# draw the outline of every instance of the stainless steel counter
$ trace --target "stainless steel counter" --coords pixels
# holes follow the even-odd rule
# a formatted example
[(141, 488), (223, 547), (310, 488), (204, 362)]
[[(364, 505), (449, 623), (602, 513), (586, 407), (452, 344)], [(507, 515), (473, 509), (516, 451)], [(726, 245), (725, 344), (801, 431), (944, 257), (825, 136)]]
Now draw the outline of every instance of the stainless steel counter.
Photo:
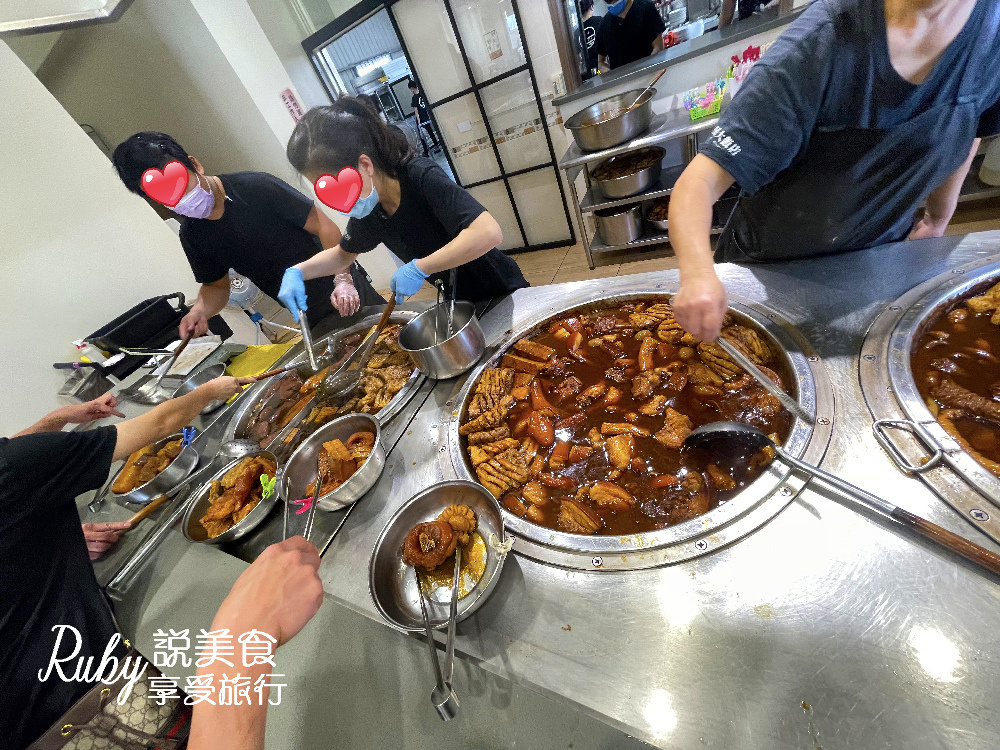
[[(495, 592), (479, 613), (459, 626), (457, 655), (485, 670), (555, 698), (660, 748), (994, 748), (998, 737), (1000, 582), (886, 523), (854, 511), (823, 490), (807, 487), (777, 516), (749, 536), (715, 552), (667, 567), (635, 571), (578, 572), (540, 563), (516, 554), (509, 557)], [(921, 484), (896, 470), (871, 435), (871, 421), (858, 384), (858, 357), (866, 330), (888, 300), (948, 268), (1000, 252), (1000, 232), (898, 245), (807, 262), (755, 267), (718, 267), (730, 293), (771, 306), (795, 325), (818, 353), (834, 388), (833, 436), (821, 466), (992, 549), (998, 549)], [(389, 515), (412, 495), (438, 480), (455, 476), (444, 439), (464, 378), (439, 382), (407, 425), (377, 485), (355, 507), (325, 555), (320, 570), (328, 599), (378, 621), (367, 590), (368, 561), (373, 544)], [(569, 303), (607, 293), (676, 287), (677, 272), (661, 272), (521, 290), (483, 317), (487, 340), (496, 345), (508, 331)], [(197, 596), (195, 584), (172, 581), (171, 597)], [(129, 593), (140, 604), (151, 596), (148, 580)]]

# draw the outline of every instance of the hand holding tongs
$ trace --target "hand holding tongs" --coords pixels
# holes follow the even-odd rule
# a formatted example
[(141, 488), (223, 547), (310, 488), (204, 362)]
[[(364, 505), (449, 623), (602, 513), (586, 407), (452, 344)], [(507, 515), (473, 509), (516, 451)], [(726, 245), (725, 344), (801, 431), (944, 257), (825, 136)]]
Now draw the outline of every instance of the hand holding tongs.
[(456, 547), (449, 618), (446, 643), (445, 663), (443, 671), (439, 663), (436, 644), (427, 611), (419, 574), (414, 570), (424, 627), (436, 681), (436, 685), (431, 694), (432, 703), (443, 721), (449, 721), (457, 715), (459, 704), (458, 698), (452, 687), (454, 660), (454, 650), (459, 592), (461, 557), (461, 547)]

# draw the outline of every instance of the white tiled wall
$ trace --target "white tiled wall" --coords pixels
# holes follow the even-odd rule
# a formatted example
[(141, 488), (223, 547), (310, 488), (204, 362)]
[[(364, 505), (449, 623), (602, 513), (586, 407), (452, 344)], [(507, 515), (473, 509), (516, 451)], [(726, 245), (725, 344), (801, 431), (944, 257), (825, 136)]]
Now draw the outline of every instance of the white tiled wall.
[(392, 7), (415, 68), (421, 72), (420, 79), (422, 90), (431, 102), (442, 99), (470, 86), (467, 72), (442, 0), (403, 0)]

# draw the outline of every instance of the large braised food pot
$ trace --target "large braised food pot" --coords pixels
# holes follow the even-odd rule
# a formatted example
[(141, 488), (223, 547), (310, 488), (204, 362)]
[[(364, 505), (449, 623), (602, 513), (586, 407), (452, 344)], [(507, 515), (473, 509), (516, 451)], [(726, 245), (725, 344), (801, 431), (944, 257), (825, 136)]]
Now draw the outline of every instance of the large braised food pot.
[(573, 115), (565, 122), (565, 126), (572, 134), (578, 146), (584, 151), (598, 151), (616, 146), (634, 138), (648, 129), (652, 116), (651, 103), (656, 93), (656, 88), (650, 88), (642, 95), (631, 109), (625, 109), (640, 96), (644, 89), (634, 89), (602, 100)]
[(605, 197), (613, 200), (627, 197), (641, 193), (659, 180), (662, 169), (662, 161), (666, 152), (662, 147), (652, 147), (612, 157), (599, 164), (591, 173), (591, 180)]
[(995, 316), (1000, 323), (1000, 289), (992, 291), (1000, 280), (1000, 263), (995, 260), (985, 265), (955, 268), (912, 289), (886, 308), (873, 324), (863, 346), (860, 367), (861, 386), (867, 403), (875, 419), (874, 434), (896, 464), (907, 473), (918, 476), (969, 522), (1000, 543), (1000, 412), (994, 387), (1000, 380), (1000, 327), (991, 322)]
[[(764, 390), (711, 345), (682, 343), (671, 322), (659, 317), (649, 329), (643, 315), (665, 315), (667, 295), (651, 290), (567, 306), (513, 331), (497, 351), (474, 371), (463, 388), (448, 433), (451, 462), (460, 478), (482, 482), (501, 501), (505, 524), (517, 540), (514, 549), (547, 562), (586, 569), (650, 567), (709, 552), (751, 531), (779, 511), (802, 487), (786, 466), (760, 457), (730, 470), (730, 477), (679, 454), (682, 435), (675, 416), (690, 427), (727, 418), (769, 428), (790, 454), (819, 462), (830, 436), (829, 418), (813, 428), (784, 411)], [(766, 307), (732, 301), (725, 336), (748, 336), (788, 390), (817, 415), (832, 414), (832, 390), (817, 357), (808, 355), (808, 344)], [(671, 506), (674, 488), (700, 497), (675, 513)], [(707, 361), (725, 375), (703, 381)], [(647, 497), (635, 489), (637, 484), (658, 489)], [(623, 305), (642, 305), (633, 315)], [(682, 368), (661, 362), (689, 362)]]

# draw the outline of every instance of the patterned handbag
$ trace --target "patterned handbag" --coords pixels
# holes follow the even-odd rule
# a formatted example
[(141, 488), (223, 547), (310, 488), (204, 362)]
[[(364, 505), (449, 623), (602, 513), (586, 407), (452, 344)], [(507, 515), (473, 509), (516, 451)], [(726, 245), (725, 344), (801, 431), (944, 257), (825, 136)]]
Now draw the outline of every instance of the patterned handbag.
[[(154, 700), (150, 680), (162, 676), (149, 662), (142, 678), (136, 682), (127, 700), (122, 704), (118, 704), (118, 696), (128, 683), (122, 678), (110, 685), (98, 684), (79, 700), (44, 734), (26, 750), (183, 750), (190, 729), (191, 709), (178, 698), (160, 705)], [(140, 656), (134, 650), (129, 656)]]

